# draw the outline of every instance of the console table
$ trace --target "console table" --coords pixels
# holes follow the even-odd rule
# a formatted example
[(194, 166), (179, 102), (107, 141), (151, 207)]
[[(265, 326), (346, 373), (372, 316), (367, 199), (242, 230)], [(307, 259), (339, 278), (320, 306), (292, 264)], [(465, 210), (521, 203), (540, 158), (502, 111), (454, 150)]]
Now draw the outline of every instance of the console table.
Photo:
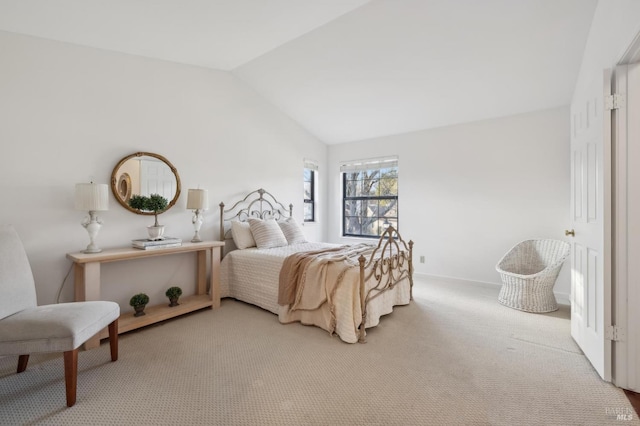
[[(197, 256), (197, 274), (196, 293), (192, 296), (180, 297), (180, 305), (168, 308), (168, 304), (145, 307), (145, 316), (134, 317), (132, 312), (122, 313), (118, 322), (118, 333), (122, 333), (203, 308), (220, 306), (220, 284), (219, 280), (220, 248), (224, 246), (224, 242), (212, 241), (194, 243), (187, 242), (178, 247), (173, 247), (150, 250), (145, 250), (128, 247), (124, 248), (106, 249), (99, 253), (67, 253), (67, 258), (74, 262), (74, 283), (75, 301), (81, 301), (100, 300), (100, 274), (101, 264), (106, 263), (191, 252), (195, 252)], [(85, 349), (89, 349), (99, 346), (100, 339), (108, 336), (107, 331), (103, 331), (85, 343)], [(207, 254), (209, 254), (211, 266), (210, 277), (210, 291), (207, 296)]]

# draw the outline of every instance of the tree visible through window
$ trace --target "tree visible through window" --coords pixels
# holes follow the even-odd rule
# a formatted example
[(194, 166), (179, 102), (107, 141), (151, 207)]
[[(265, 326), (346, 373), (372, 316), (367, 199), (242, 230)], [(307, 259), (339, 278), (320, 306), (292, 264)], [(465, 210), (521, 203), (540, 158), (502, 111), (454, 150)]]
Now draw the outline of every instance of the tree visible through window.
[(343, 173), (343, 236), (378, 237), (385, 231), (388, 226), (398, 227), (398, 168), (396, 159), (382, 159), (344, 164), (341, 169)]

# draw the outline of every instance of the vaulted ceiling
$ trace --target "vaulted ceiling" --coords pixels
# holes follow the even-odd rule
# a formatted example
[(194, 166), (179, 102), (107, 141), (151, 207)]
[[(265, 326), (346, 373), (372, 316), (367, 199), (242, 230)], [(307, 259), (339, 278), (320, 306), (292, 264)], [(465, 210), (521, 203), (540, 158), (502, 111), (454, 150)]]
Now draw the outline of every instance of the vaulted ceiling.
[(0, 0), (0, 30), (204, 67), (230, 71), (321, 140), (329, 144), (359, 140), (569, 105), (597, 0), (179, 0)]

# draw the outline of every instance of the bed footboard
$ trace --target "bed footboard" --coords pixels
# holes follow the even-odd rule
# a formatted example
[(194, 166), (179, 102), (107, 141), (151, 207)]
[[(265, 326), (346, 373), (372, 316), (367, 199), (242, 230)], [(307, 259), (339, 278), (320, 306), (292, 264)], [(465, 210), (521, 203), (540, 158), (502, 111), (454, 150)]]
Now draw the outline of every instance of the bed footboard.
[[(367, 316), (367, 307), (369, 302), (391, 289), (404, 279), (408, 279), (410, 287), (410, 300), (412, 300), (413, 274), (412, 254), (413, 244), (412, 240), (406, 243), (394, 227), (389, 226), (381, 236), (376, 247), (367, 259), (363, 254), (359, 258), (360, 299), (362, 315), (362, 319), (359, 329), (359, 342), (363, 344), (366, 340), (366, 332), (365, 328)], [(372, 278), (373, 284), (368, 290), (365, 285)]]

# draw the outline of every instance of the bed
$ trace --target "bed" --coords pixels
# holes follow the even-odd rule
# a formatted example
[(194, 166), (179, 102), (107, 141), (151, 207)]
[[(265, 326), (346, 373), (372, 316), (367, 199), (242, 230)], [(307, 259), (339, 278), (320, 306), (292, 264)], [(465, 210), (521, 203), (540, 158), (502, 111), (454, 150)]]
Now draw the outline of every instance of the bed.
[[(412, 299), (413, 275), (412, 255), (413, 241), (405, 242), (395, 228), (390, 225), (376, 243), (346, 245), (306, 241), (293, 217), (293, 205), (286, 207), (265, 189), (259, 189), (248, 194), (228, 208), (220, 202), (220, 239), (225, 242), (220, 271), (221, 297), (230, 297), (262, 308), (277, 315), (281, 323), (298, 322), (319, 327), (349, 343), (366, 342), (366, 329), (378, 325), (381, 317), (392, 312), (394, 305), (408, 305)], [(275, 228), (280, 228), (281, 236)]]

